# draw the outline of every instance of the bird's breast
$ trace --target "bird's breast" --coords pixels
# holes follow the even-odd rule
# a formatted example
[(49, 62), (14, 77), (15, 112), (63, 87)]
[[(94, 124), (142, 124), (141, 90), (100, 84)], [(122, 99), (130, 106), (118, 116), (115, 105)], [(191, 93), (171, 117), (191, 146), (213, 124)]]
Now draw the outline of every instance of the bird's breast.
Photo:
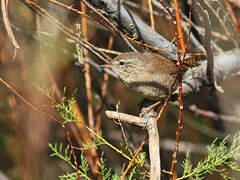
[[(141, 76), (141, 78), (137, 78), (139, 79), (130, 83), (129, 82), (129, 87), (130, 87), (136, 91), (144, 97), (148, 99), (155, 100), (164, 97), (168, 94), (171, 87), (175, 80), (175, 77), (163, 73), (153, 74), (149, 74), (143, 73)], [(176, 84), (174, 87), (174, 91), (176, 88)]]

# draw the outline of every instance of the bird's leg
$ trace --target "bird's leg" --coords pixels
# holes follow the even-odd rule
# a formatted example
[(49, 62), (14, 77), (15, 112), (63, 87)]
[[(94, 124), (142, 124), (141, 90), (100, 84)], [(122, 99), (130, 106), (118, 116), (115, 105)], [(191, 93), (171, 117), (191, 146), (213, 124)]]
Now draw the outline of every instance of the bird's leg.
[(139, 104), (141, 111), (140, 115), (138, 116), (140, 117), (144, 117), (144, 115), (148, 113), (152, 110), (154, 110), (154, 108), (160, 104), (161, 104), (162, 101), (152, 101), (147, 99), (143, 99), (141, 103)]

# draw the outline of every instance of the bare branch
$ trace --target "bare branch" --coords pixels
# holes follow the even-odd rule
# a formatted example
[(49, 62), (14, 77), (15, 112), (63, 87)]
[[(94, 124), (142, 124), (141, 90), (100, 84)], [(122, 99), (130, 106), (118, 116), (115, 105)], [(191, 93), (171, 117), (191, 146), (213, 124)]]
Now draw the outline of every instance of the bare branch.
[(124, 122), (127, 123), (135, 125), (140, 127), (144, 127), (145, 125), (145, 123), (144, 118), (131, 115), (127, 114), (114, 111), (105, 111), (105, 113), (108, 118), (115, 119), (119, 119)]
[(175, 60), (177, 56), (172, 52), (176, 53), (177, 49), (174, 44), (172, 44), (166, 39), (165, 38), (154, 31), (146, 24), (133, 14), (120, 3), (120, 1), (116, 0), (89, 0), (87, 1), (94, 5), (93, 6), (99, 8), (97, 9), (101, 9), (102, 13), (107, 16), (114, 20), (118, 24), (118, 28), (122, 30), (123, 32), (127, 33), (128, 36), (132, 36), (135, 39), (142, 42), (147, 44), (155, 48), (157, 48), (168, 51), (169, 52), (165, 52), (159, 51), (159, 53), (168, 57)]
[(11, 27), (8, 16), (7, 9), (8, 4), (8, 0), (2, 0), (1, 3), (2, 9), (1, 7), (2, 11), (3, 21), (6, 28), (7, 33), (13, 45), (16, 49), (20, 49), (20, 47), (17, 42), (13, 33)]
[(123, 113), (121, 113), (113, 111), (107, 111), (105, 112), (107, 117), (113, 119), (118, 119), (121, 121), (132, 124), (142, 127), (146, 127), (147, 132), (148, 130), (149, 140), (149, 150), (151, 167), (150, 178), (152, 180), (159, 180), (161, 177), (161, 173), (160, 154), (159, 135), (158, 130), (157, 123), (155, 119), (156, 117), (156, 113), (152, 111), (145, 113), (143, 117), (138, 117), (131, 115)]
[[(240, 50), (236, 50), (238, 51), (225, 53), (218, 56), (215, 56), (214, 71), (214, 81), (216, 81), (217, 85), (221, 84), (224, 80), (231, 77), (235, 75), (239, 75), (240, 69)], [(201, 61), (201, 66), (191, 69), (188, 70), (184, 76), (185, 76), (183, 84), (183, 94), (186, 95), (192, 92), (193, 91), (198, 91), (199, 89), (207, 79), (206, 73), (207, 65), (207, 61), (203, 61), (202, 63)], [(189, 79), (186, 78), (187, 77), (189, 77)]]
[(16, 55), (18, 49), (20, 49), (20, 46), (19, 46), (17, 41), (12, 31), (8, 16), (7, 8), (8, 6), (8, 0), (2, 0), (1, 3), (1, 7), (3, 19), (4, 24), (8, 35), (10, 40), (11, 40), (11, 42), (15, 49), (14, 48), (14, 52), (13, 59), (14, 59)]
[(197, 12), (198, 16), (195, 18), (199, 18), (198, 19), (205, 28), (204, 43), (204, 47), (206, 51), (207, 55), (207, 80), (208, 84), (210, 84), (215, 90), (214, 81), (214, 62), (213, 53), (211, 47), (211, 22), (207, 11), (203, 9), (199, 2), (193, 1), (192, 6), (193, 4), (193, 9)]

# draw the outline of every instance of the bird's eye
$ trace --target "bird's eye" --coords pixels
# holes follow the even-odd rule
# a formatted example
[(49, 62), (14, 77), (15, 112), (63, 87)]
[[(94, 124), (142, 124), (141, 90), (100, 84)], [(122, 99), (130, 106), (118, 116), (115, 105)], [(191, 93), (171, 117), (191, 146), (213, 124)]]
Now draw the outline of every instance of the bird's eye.
[(125, 64), (125, 61), (120, 61), (119, 63), (121, 66)]

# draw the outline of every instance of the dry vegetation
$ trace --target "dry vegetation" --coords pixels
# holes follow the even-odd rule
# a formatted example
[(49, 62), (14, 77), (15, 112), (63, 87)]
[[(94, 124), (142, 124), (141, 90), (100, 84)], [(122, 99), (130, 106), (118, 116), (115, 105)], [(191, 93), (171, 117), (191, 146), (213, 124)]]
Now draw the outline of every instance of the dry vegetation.
[[(27, 0), (1, 0), (0, 39), (0, 179), (56, 179), (59, 175), (76, 172), (74, 161), (78, 163), (82, 174), (85, 161), (89, 164), (85, 179), (101, 179), (107, 176), (108, 168), (112, 168), (109, 179), (113, 179), (114, 172), (119, 176), (125, 174), (120, 170), (125, 171), (127, 178), (146, 179), (150, 176), (154, 179), (158, 179), (153, 173), (151, 167), (156, 159), (149, 158), (149, 153), (156, 153), (156, 149), (150, 149), (160, 140), (161, 156), (161, 179), (184, 177), (182, 163), (188, 151), (189, 162), (184, 160), (195, 167), (198, 162), (208, 154), (206, 146), (210, 144), (218, 137), (217, 144), (228, 135), (232, 137), (240, 128), (240, 82), (239, 78), (240, 66), (240, 5), (238, 0), (199, 0), (200, 4), (190, 7), (190, 1), (163, 1), (151, 0), (85, 0), (81, 1), (71, 0), (60, 1), (50, 0), (31, 1)], [(159, 120), (152, 123), (159, 133), (151, 139), (152, 128), (145, 124), (144, 118), (138, 118), (140, 111), (139, 104), (143, 98), (123, 85), (110, 70), (98, 66), (104, 64), (122, 52), (139, 51), (154, 51), (177, 61), (177, 54), (183, 55), (187, 48), (187, 56), (197, 55), (204, 59), (200, 67), (188, 71), (189, 79), (183, 83), (182, 90), (173, 96), (183, 96), (179, 102), (176, 97), (170, 101), (163, 110)], [(60, 156), (59, 152), (52, 153), (60, 148), (62, 142), (62, 152), (67, 146), (75, 155), (69, 154), (69, 162), (70, 166), (59, 158), (51, 158), (50, 154)], [(231, 170), (226, 163), (226, 173), (236, 178), (240, 173)], [(177, 25), (182, 25), (184, 39), (181, 35), (180, 27), (173, 25), (173, 21), (179, 15), (181, 22), (177, 20)], [(216, 172), (212, 175), (207, 173), (206, 179), (219, 179), (220, 174)], [(221, 150), (225, 147), (231, 148), (233, 139), (229, 137)], [(116, 120), (108, 119), (105, 114), (105, 110), (112, 110), (110, 117), (115, 116)], [(137, 120), (134, 124), (140, 127), (120, 122), (120, 118), (124, 121)], [(174, 151), (174, 146), (177, 157), (177, 163), (172, 163), (172, 155)], [(76, 174), (71, 177), (62, 176), (61, 179), (77, 179)], [(180, 144), (179, 149), (175, 148), (176, 134)], [(55, 148), (47, 143), (58, 144)], [(228, 156), (227, 161), (231, 161), (232, 157)], [(191, 33), (188, 39), (189, 25)], [(163, 104), (155, 111), (159, 112)], [(120, 116), (117, 112), (125, 113)], [(125, 114), (135, 115), (129, 117)], [(192, 15), (188, 16), (191, 9)], [(180, 10), (176, 8), (178, 3)], [(198, 177), (192, 175), (193, 179)]]

